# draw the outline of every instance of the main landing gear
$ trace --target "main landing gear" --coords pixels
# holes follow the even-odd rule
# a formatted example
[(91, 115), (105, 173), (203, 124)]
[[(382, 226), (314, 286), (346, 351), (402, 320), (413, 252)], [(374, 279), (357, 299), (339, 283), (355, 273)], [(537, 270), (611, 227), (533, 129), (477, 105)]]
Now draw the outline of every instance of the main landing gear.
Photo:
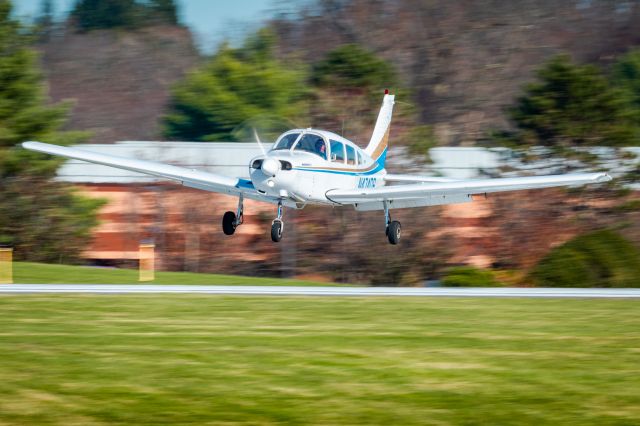
[(279, 242), (282, 237), (283, 227), (284, 225), (282, 220), (283, 210), (282, 202), (280, 201), (278, 204), (277, 217), (273, 220), (271, 228), (271, 238), (273, 242)]
[(383, 201), (386, 228), (385, 231), (389, 241), (389, 243), (395, 245), (399, 243), (401, 235), (401, 225), (399, 221), (391, 221), (389, 210), (388, 201)]
[(243, 223), (243, 197), (244, 196), (240, 195), (237, 210), (237, 212), (227, 211), (223, 216), (222, 225), (223, 231), (225, 235), (233, 235), (237, 227)]

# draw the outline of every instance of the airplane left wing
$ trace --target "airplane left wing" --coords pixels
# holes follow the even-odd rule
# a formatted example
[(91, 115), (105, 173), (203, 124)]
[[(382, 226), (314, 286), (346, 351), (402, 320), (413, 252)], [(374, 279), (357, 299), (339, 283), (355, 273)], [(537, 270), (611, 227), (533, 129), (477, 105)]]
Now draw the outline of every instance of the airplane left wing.
[(474, 194), (483, 194), (499, 192), (567, 186), (574, 186), (595, 183), (608, 182), (611, 178), (607, 173), (585, 173), (583, 174), (574, 174), (543, 176), (489, 179), (411, 184), (379, 187), (366, 189), (331, 190), (326, 193), (327, 198), (335, 203), (353, 205), (359, 210), (378, 210), (383, 209), (383, 202), (387, 202), (390, 208), (401, 208), (460, 203), (471, 201)]
[(160, 163), (98, 153), (72, 148), (38, 142), (29, 141), (22, 144), (24, 148), (34, 151), (85, 161), (154, 176), (174, 181), (188, 187), (214, 192), (239, 196), (240, 194), (255, 200), (277, 203), (276, 200), (258, 193), (249, 180), (229, 177), (217, 174)]

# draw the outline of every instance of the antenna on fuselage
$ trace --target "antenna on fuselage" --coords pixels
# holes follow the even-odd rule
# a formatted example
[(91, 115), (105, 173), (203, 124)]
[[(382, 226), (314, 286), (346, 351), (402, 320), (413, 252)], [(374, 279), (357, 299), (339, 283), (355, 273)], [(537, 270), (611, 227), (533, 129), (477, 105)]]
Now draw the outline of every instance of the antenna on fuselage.
[(264, 148), (257, 132), (255, 127), (252, 127), (253, 131), (254, 137), (260, 148), (264, 156), (265, 155), (266, 157), (266, 152)]

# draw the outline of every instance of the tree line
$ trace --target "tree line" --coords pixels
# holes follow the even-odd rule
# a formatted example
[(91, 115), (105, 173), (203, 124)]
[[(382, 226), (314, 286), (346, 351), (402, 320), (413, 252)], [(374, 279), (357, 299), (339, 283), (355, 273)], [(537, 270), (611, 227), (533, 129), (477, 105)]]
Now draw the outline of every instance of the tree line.
[[(169, 113), (164, 119), (166, 137), (193, 140), (245, 140), (247, 134), (235, 131), (236, 127), (266, 114), (281, 122), (301, 122), (307, 124), (326, 124), (339, 131), (342, 125), (328, 117), (344, 117), (342, 121), (368, 117), (380, 101), (375, 96), (382, 88), (393, 87), (401, 92), (400, 100), (411, 102), (411, 87), (402, 87), (393, 66), (356, 43), (339, 46), (314, 64), (304, 64), (291, 59), (279, 60), (275, 53), (275, 40), (267, 28), (248, 38), (244, 46), (233, 50), (226, 44), (202, 67), (177, 85), (169, 105)], [(558, 55), (549, 60), (538, 69), (534, 80), (523, 88), (523, 93), (504, 111), (511, 124), (510, 128), (494, 130), (485, 136), (495, 144), (516, 147), (545, 146), (560, 148), (587, 146), (640, 146), (640, 49), (634, 49), (621, 56), (608, 68), (576, 63), (567, 55)], [(429, 126), (421, 125), (414, 114), (410, 123), (413, 129), (396, 142), (409, 145), (413, 154), (424, 154), (437, 143)], [(410, 115), (416, 111), (403, 106), (400, 111), (409, 109)], [(368, 105), (364, 108), (358, 105), (363, 102)]]
[(178, 10), (174, 0), (147, 0), (143, 1), (135, 0), (77, 0), (71, 12), (71, 17), (74, 24), (80, 31), (88, 31), (98, 29), (124, 28), (131, 29), (149, 25), (161, 24), (178, 25)]
[[(225, 44), (198, 69), (176, 84), (163, 121), (165, 138), (201, 141), (231, 140), (240, 141), (252, 139), (252, 129), (257, 127), (268, 140), (289, 127), (325, 127), (356, 140), (368, 134), (384, 88), (390, 88), (404, 100), (411, 100), (411, 86), (403, 83), (392, 65), (361, 45), (347, 44), (339, 46), (314, 62), (306, 63), (280, 53), (273, 32), (266, 28), (250, 35), (239, 48)], [(70, 103), (50, 105), (28, 28), (11, 18), (11, 1), (0, 0), (0, 177), (0, 241), (16, 246), (18, 258), (49, 261), (76, 260), (89, 239), (100, 202), (78, 196), (70, 187), (51, 180), (61, 161), (22, 150), (17, 146), (21, 141), (33, 139), (62, 145), (81, 142), (89, 137), (86, 133), (61, 131), (69, 112)], [(487, 135), (493, 143), (521, 147), (540, 145), (561, 149), (576, 146), (627, 146), (640, 144), (640, 50), (631, 50), (606, 67), (576, 63), (567, 55), (554, 57), (541, 66), (532, 82), (505, 112), (513, 125)], [(133, 28), (144, 24), (122, 18), (106, 23), (115, 16), (157, 16), (163, 4), (170, 16), (166, 22), (177, 22), (175, 2), (148, 1), (83, 0), (76, 2), (72, 15), (81, 31), (102, 28)], [(429, 126), (420, 123), (415, 107), (403, 104), (394, 118), (394, 143), (408, 145), (415, 154), (423, 154), (438, 142)], [(92, 15), (102, 22), (94, 24), (82, 17)], [(416, 248), (416, 259), (428, 257)], [(155, 18), (144, 18), (144, 22), (154, 22)], [(421, 276), (422, 268), (414, 273)]]
[(23, 25), (11, 17), (12, 4), (7, 0), (0, 0), (0, 243), (14, 246), (17, 260), (57, 262), (75, 262), (80, 260), (80, 254), (91, 238), (91, 230), (98, 224), (96, 214), (103, 201), (80, 196), (71, 186), (51, 180), (62, 161), (30, 152), (21, 148), (19, 144), (24, 141), (35, 140), (64, 145), (81, 142), (87, 139), (88, 133), (60, 130), (67, 119), (71, 105), (67, 103), (49, 104), (42, 74), (38, 68), (36, 52), (32, 48), (33, 39)]

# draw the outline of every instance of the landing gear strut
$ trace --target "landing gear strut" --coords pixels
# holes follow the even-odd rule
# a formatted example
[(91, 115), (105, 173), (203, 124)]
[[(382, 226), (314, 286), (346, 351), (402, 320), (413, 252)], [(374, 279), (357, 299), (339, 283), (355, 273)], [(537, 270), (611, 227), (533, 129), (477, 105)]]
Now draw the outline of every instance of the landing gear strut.
[(277, 217), (273, 220), (271, 228), (271, 238), (273, 242), (279, 242), (282, 237), (283, 227), (284, 225), (282, 220), (283, 210), (282, 202), (280, 200), (278, 203)]
[(229, 211), (226, 212), (223, 217), (222, 224), (223, 231), (225, 235), (233, 235), (237, 227), (243, 223), (243, 197), (244, 196), (240, 195), (236, 214), (235, 212)]
[(401, 225), (399, 221), (391, 221), (389, 210), (388, 201), (383, 201), (384, 210), (385, 216), (385, 224), (386, 226), (385, 231), (389, 241), (389, 243), (395, 245), (399, 243), (401, 234)]

